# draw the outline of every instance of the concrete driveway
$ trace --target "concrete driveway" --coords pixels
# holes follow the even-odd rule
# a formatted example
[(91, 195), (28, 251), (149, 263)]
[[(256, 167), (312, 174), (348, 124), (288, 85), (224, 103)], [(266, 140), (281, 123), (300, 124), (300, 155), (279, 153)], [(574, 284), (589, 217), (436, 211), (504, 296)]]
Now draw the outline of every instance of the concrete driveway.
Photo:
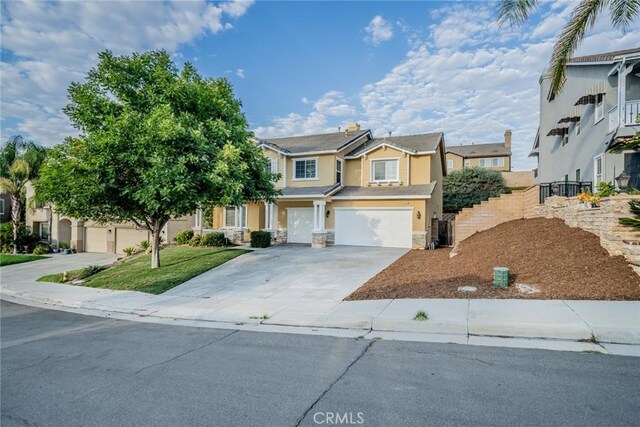
[(234, 298), (306, 300), (341, 300), (407, 252), (408, 249), (339, 246), (333, 246), (321, 249), (313, 249), (306, 245), (283, 245), (255, 251), (234, 259), (179, 286), (168, 291), (163, 295), (202, 298)]

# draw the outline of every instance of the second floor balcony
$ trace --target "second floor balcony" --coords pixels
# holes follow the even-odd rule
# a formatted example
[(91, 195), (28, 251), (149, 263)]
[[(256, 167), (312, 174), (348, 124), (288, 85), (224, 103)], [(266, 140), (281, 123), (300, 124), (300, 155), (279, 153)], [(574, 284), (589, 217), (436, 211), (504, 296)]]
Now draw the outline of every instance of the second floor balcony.
[(609, 132), (615, 131), (618, 127), (640, 125), (640, 99), (626, 101), (624, 104), (624, 109), (621, 113), (617, 106), (609, 110)]

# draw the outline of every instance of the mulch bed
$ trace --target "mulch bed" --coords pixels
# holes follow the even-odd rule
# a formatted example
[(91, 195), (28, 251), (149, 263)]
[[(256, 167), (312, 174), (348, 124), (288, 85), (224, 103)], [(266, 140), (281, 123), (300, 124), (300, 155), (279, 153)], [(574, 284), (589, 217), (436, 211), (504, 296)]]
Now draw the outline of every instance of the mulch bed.
[[(562, 220), (537, 218), (511, 221), (485, 231), (474, 234), (459, 245), (457, 257), (449, 258), (450, 249), (424, 250), (412, 250), (370, 280), (345, 299), (350, 300), (412, 298), (499, 298), (544, 299), (627, 300), (640, 300), (640, 278), (622, 256), (611, 257), (600, 245), (598, 237), (581, 229), (568, 227)], [(506, 267), (510, 269), (510, 286), (506, 289), (493, 289), (493, 267)], [(532, 294), (520, 293), (515, 287), (515, 283), (535, 286), (540, 292)], [(476, 292), (460, 292), (457, 287), (466, 285), (478, 287)]]

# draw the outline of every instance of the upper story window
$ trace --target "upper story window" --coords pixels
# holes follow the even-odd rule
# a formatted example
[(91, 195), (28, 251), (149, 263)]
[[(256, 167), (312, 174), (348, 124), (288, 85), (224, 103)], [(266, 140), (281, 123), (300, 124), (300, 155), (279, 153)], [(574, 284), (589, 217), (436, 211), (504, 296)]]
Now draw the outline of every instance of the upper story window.
[(278, 159), (276, 158), (271, 158), (270, 161), (270, 171), (273, 175), (274, 174), (278, 173)]
[(229, 207), (224, 207), (224, 227), (229, 228), (247, 228), (247, 206), (240, 206), (238, 207), (233, 206)]
[(603, 119), (604, 115), (604, 94), (599, 94), (596, 96), (596, 100), (594, 112), (594, 119), (595, 123), (596, 123)]
[(372, 181), (399, 181), (399, 174), (398, 159), (394, 159), (390, 160), (372, 160)]
[(564, 146), (568, 144), (569, 142), (569, 137), (567, 134), (563, 135), (562, 140), (562, 141), (561, 145)]
[(453, 159), (447, 159), (446, 161), (446, 165), (447, 169), (452, 169), (454, 167), (454, 163)]
[(576, 123), (575, 121), (575, 134), (576, 136), (580, 135), (581, 127), (581, 123), (579, 119)]
[(465, 159), (464, 161), (464, 165), (465, 167), (469, 167), (470, 165), (470, 159)]
[(503, 167), (504, 165), (504, 158), (500, 157), (496, 157), (498, 158), (483, 158), (479, 159), (479, 166), (482, 167)]
[(336, 182), (338, 183), (342, 183), (343, 181), (343, 160), (339, 159), (336, 159)]
[(294, 159), (294, 180), (312, 180), (317, 179), (317, 159)]

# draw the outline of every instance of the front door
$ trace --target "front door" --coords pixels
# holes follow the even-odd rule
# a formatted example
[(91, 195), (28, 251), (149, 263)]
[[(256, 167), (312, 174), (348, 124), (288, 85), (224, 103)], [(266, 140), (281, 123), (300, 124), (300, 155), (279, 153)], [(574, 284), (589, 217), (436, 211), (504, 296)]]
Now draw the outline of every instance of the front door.
[(287, 208), (287, 234), (288, 232), (287, 241), (290, 243), (303, 243), (312, 244), (312, 235), (314, 219), (313, 216), (313, 208)]

